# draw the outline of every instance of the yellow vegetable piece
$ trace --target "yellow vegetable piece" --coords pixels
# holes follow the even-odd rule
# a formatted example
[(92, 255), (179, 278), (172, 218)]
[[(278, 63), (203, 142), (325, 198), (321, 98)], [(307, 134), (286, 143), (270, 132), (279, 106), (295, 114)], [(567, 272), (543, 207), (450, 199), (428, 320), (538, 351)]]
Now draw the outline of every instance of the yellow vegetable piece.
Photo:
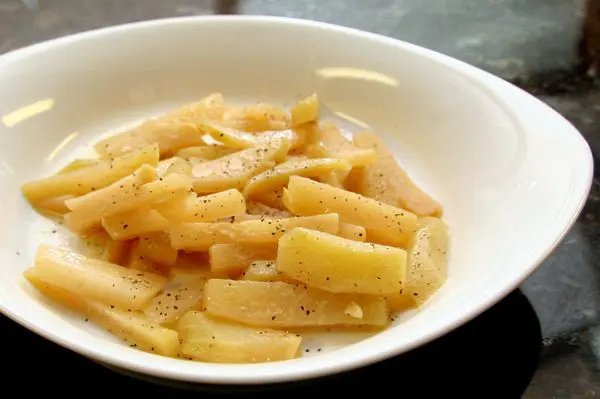
[(164, 176), (174, 173), (179, 174), (186, 176), (191, 176), (192, 166), (187, 160), (179, 157), (172, 157), (170, 164), (165, 171)]
[(321, 182), (335, 187), (345, 189), (345, 184), (346, 176), (341, 173), (336, 173), (339, 171), (331, 171), (326, 173), (321, 176), (319, 176), (317, 180)]
[(396, 293), (385, 295), (389, 310), (392, 312), (397, 312), (409, 310), (418, 307), (418, 304), (416, 300), (413, 296), (405, 294), (403, 291)]
[(179, 150), (176, 155), (181, 158), (188, 159), (203, 160), (201, 161), (213, 160), (233, 153), (238, 151), (238, 149), (232, 149), (232, 148), (219, 145), (208, 145), (202, 146), (189, 147)]
[(372, 230), (377, 230), (385, 233), (388, 240), (396, 246), (404, 246), (408, 244), (415, 230), (417, 216), (405, 210), (388, 205), (364, 196), (337, 188), (299, 176), (292, 176), (289, 181), (287, 191), (284, 192), (284, 200), (289, 210), (298, 215), (314, 215), (326, 212), (335, 212), (339, 214), (341, 221), (362, 226), (366, 228), (370, 240)]
[[(264, 203), (252, 201), (247, 201), (246, 205), (248, 214), (252, 216), (265, 217), (284, 218), (288, 218), (294, 216), (288, 211), (266, 205)], [(283, 195), (281, 190), (281, 196)]]
[(59, 286), (47, 282), (43, 279), (43, 275), (34, 267), (25, 270), (23, 273), (24, 278), (37, 290), (53, 301), (67, 308), (72, 311), (83, 314), (87, 313), (88, 308), (87, 301), (82, 297), (71, 292)]
[(137, 170), (143, 165), (155, 166), (158, 162), (159, 153), (156, 144), (141, 149), (109, 162), (100, 162), (95, 165), (25, 183), (21, 188), (23, 193), (33, 205), (44, 199), (58, 197), (67, 195), (80, 196), (105, 187), (129, 175)]
[(139, 236), (138, 253), (146, 259), (163, 265), (170, 266), (176, 263), (178, 251), (170, 246), (170, 239), (168, 233), (162, 232)]
[(167, 230), (169, 226), (169, 221), (165, 218), (157, 211), (152, 209), (148, 206), (137, 209), (121, 213), (115, 214), (102, 218), (102, 225), (113, 240), (126, 240), (134, 238), (138, 236), (150, 233)]
[(253, 200), (257, 202), (262, 203), (270, 207), (281, 211), (285, 211), (285, 215), (281, 215), (287, 217), (292, 215), (287, 211), (284, 203), (283, 202), (283, 188), (279, 188), (281, 189), (270, 191), (266, 191), (261, 193), (257, 193), (253, 196)]
[(231, 189), (204, 196), (199, 196), (194, 193), (190, 193), (184, 197), (175, 199), (157, 206), (155, 208), (172, 223), (183, 222), (210, 222), (225, 218), (243, 215), (246, 211), (246, 203), (242, 194), (237, 189)]
[(166, 356), (176, 356), (179, 350), (179, 337), (177, 332), (163, 327), (149, 320), (140, 312), (129, 309), (122, 309), (96, 301), (86, 300), (76, 294), (44, 280), (43, 275), (38, 274), (38, 270), (34, 268), (26, 271), (24, 275), (31, 284), (44, 295), (66, 307), (85, 316), (89, 321), (103, 327), (111, 333), (126, 340), (130, 345), (146, 351)]
[(256, 363), (287, 360), (297, 357), (301, 340), (301, 336), (271, 329), (257, 329), (210, 317), (203, 312), (192, 311), (184, 315), (176, 325), (182, 339), (181, 354), (201, 361), (219, 363)]
[(158, 355), (174, 357), (178, 354), (180, 345), (178, 333), (174, 330), (163, 327), (161, 325), (150, 320), (142, 313), (138, 311), (123, 310), (100, 304), (96, 304), (89, 307), (88, 318), (93, 322), (104, 327), (112, 333), (126, 340), (130, 345)]
[(154, 181), (157, 177), (155, 169), (148, 165), (143, 165), (131, 174), (103, 188), (95, 189), (89, 193), (67, 201), (66, 202), (67, 207), (72, 211), (87, 212), (93, 212), (103, 215), (117, 213), (113, 210), (119, 202), (126, 202), (129, 197), (137, 196), (142, 186), (147, 183)]
[[(334, 294), (300, 285), (296, 285), (279, 282), (238, 281), (234, 280), (213, 279), (206, 283), (204, 293), (204, 305), (208, 313), (234, 321), (250, 325), (277, 328), (284, 328), (318, 326), (353, 325), (363, 325), (384, 326), (388, 324), (388, 313), (386, 301), (381, 297), (368, 295)], [(361, 308), (363, 314), (360, 319), (346, 314), (347, 307), (354, 302)]]
[(349, 293), (379, 295), (398, 292), (402, 289), (406, 274), (406, 250), (369, 243), (362, 243), (325, 233), (303, 228), (296, 228), (280, 237), (277, 256), (277, 268), (281, 272), (312, 287), (335, 293)]
[(181, 220), (185, 220), (188, 216), (188, 209), (191, 203), (194, 203), (196, 198), (198, 198), (198, 194), (194, 192), (180, 192), (179, 194), (168, 200), (152, 205), (152, 208), (157, 211), (171, 223)]
[(287, 111), (279, 107), (270, 104), (260, 103), (251, 105), (231, 107), (225, 111), (222, 117), (222, 123), (240, 130), (251, 132), (260, 132), (270, 130), (281, 130), (289, 128), (290, 124), (290, 117)]
[(408, 252), (409, 256), (409, 262), (407, 270), (407, 277), (405, 286), (402, 292), (402, 296), (413, 299), (417, 306), (421, 305), (429, 299), (445, 282), (447, 278), (447, 254), (449, 242), (449, 234), (448, 229), (444, 222), (440, 219), (432, 217), (424, 217), (419, 220), (418, 227), (416, 232), (414, 241)]
[(251, 148), (271, 141), (275, 139), (282, 139), (287, 140), (290, 144), (291, 149), (296, 149), (301, 147), (304, 143), (303, 137), (294, 130), (282, 130), (266, 131), (258, 133), (251, 133), (239, 130), (209, 121), (205, 121), (200, 124), (202, 130), (224, 146), (236, 150)]
[(209, 121), (204, 121), (200, 123), (200, 127), (204, 133), (206, 133), (226, 147), (237, 149), (246, 149), (255, 146), (257, 142), (254, 134), (241, 131)]
[(39, 201), (36, 205), (37, 210), (43, 214), (50, 216), (56, 216), (60, 217), (69, 212), (71, 210), (66, 206), (65, 201), (74, 198), (73, 196), (69, 195), (64, 196), (49, 198)]
[(440, 216), (443, 210), (441, 205), (418, 187), (400, 166), (381, 138), (372, 132), (363, 132), (354, 136), (354, 143), (361, 148), (372, 149), (376, 151), (377, 155), (376, 161), (363, 168), (358, 183), (357, 191), (366, 196), (390, 205), (406, 209), (420, 216)]
[(211, 271), (208, 259), (208, 254), (204, 253), (190, 253), (188, 254), (181, 252), (178, 255), (176, 263), (170, 268), (170, 280), (176, 282), (185, 282), (193, 280), (202, 279), (206, 280), (212, 278), (223, 278), (225, 274), (214, 273)]
[(298, 283), (298, 282), (290, 278), (278, 270), (274, 260), (258, 260), (251, 263), (249, 267), (243, 272), (241, 279), (251, 281), (276, 282), (286, 282), (294, 284)]
[(104, 249), (108, 244), (110, 237), (106, 232), (100, 229), (89, 234), (81, 238), (81, 243), (84, 248), (75, 251), (88, 258), (101, 259), (104, 253)]
[(145, 121), (138, 127), (114, 136), (109, 137), (98, 142), (94, 148), (104, 159), (111, 159), (122, 155), (148, 145), (154, 144), (158, 146), (161, 158), (171, 155), (182, 148), (204, 144), (202, 134), (195, 125), (184, 119), (171, 119), (162, 117), (157, 119)]
[(321, 141), (322, 135), (321, 131), (318, 126), (317, 122), (308, 122), (294, 127), (294, 131), (303, 138), (303, 147), (295, 152), (303, 155), (309, 158), (318, 158), (327, 157), (331, 155), (327, 150)]
[[(320, 142), (323, 146), (322, 151), (330, 156), (347, 161), (354, 167), (367, 165), (375, 161), (376, 157), (376, 153), (371, 149), (361, 149), (356, 147), (346, 138), (335, 124), (328, 122), (320, 123)], [(328, 175), (324, 176), (323, 182), (338, 187), (344, 187), (345, 181), (349, 173), (349, 169), (344, 171), (334, 171)]]
[(192, 169), (192, 176), (194, 180), (194, 190), (199, 193), (211, 193), (221, 191), (232, 188), (242, 189), (248, 180), (255, 175), (273, 166), (276, 160), (284, 159), (289, 149), (289, 141), (285, 140), (273, 140), (273, 141), (226, 156), (210, 161), (195, 163)]
[(128, 255), (128, 259), (126, 264), (130, 269), (145, 272), (159, 275), (167, 277), (170, 273), (170, 268), (166, 265), (157, 263), (148, 256), (141, 252), (140, 247), (140, 240), (136, 239), (132, 244)]
[(124, 309), (141, 309), (155, 295), (160, 291), (166, 282), (166, 278), (154, 274), (139, 272), (125, 267), (95, 259), (90, 259), (78, 254), (60, 248), (47, 245), (40, 245), (36, 253), (35, 260), (35, 269), (41, 279), (50, 284), (56, 285), (75, 294), (91, 300), (98, 301)]
[(308, 217), (298, 217), (279, 219), (274, 218), (253, 220), (231, 223), (226, 222), (204, 223), (184, 223), (172, 226), (170, 231), (171, 235), (171, 244), (173, 248), (191, 251), (205, 251), (215, 244), (230, 243), (266, 244), (276, 243), (281, 235), (295, 227), (304, 227), (336, 234), (339, 228), (339, 218), (337, 214), (325, 214)]
[(366, 241), (366, 230), (364, 227), (347, 223), (340, 223), (340, 227), (338, 233), (339, 236), (348, 239), (356, 241), (362, 242)]
[(103, 253), (102, 252), (101, 260), (120, 265), (125, 265), (127, 262), (132, 244), (132, 241), (124, 241), (114, 240), (109, 238), (106, 243)]
[(222, 118), (226, 108), (225, 100), (221, 93), (212, 93), (197, 101), (183, 106), (165, 115), (164, 118), (171, 119), (180, 119), (194, 121), (209, 119), (220, 119)]
[(127, 266), (133, 270), (141, 271), (141, 272), (157, 274), (163, 276), (168, 276), (170, 272), (169, 268), (165, 266), (139, 256), (134, 256)]
[(352, 149), (352, 150), (335, 153), (335, 157), (348, 162), (354, 167), (358, 167), (372, 164), (378, 158), (374, 150), (368, 149)]
[(298, 176), (311, 177), (318, 176), (330, 171), (335, 170), (350, 171), (351, 165), (347, 162), (332, 158), (319, 158), (317, 159), (307, 159), (293, 160), (282, 163), (257, 175), (250, 179), (244, 189), (243, 193), (246, 198), (250, 197), (255, 193), (278, 190), (286, 184), (291, 176)]
[(143, 166), (130, 178), (126, 178), (108, 187), (68, 201), (65, 204), (73, 211), (65, 216), (65, 224), (73, 231), (82, 233), (94, 226), (99, 225), (103, 217), (124, 212), (163, 201), (167, 201), (191, 189), (191, 179), (182, 175), (172, 174), (162, 179), (143, 184), (141, 182), (156, 178), (155, 170), (147, 166)]
[(170, 324), (176, 321), (187, 312), (195, 308), (201, 301), (206, 280), (201, 278), (197, 278), (177, 283), (170, 282), (166, 288), (158, 295), (153, 298), (144, 310), (144, 314), (151, 320), (160, 324)]
[(224, 244), (218, 244), (211, 246), (208, 252), (210, 261), (210, 268), (213, 273), (218, 274), (233, 276), (240, 274), (255, 260), (274, 260), (276, 257), (276, 243), (264, 245), (233, 243), (228, 243)]
[(292, 126), (296, 126), (317, 120), (319, 115), (319, 103), (318, 98), (316, 94), (313, 94), (305, 98), (300, 101), (292, 107), (291, 112)]

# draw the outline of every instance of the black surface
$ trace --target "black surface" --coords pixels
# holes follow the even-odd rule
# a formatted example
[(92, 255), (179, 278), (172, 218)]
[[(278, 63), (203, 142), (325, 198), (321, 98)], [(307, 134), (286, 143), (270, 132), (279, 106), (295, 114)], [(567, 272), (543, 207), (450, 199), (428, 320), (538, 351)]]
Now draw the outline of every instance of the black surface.
[[(186, 389), (163, 386), (120, 374), (42, 338), (0, 315), (0, 333), (3, 339), (3, 364), (10, 366), (10, 374), (18, 378), (4, 378), (3, 391), (29, 392), (60, 393), (64, 395), (86, 395), (93, 392), (103, 395), (121, 395), (125, 397), (194, 396), (210, 397), (231, 394), (247, 397), (280, 397), (291, 392), (302, 395), (311, 395), (329, 390), (336, 396), (346, 397), (350, 393), (363, 392), (372, 395), (388, 395), (416, 398), (443, 397), (454, 394), (460, 397), (497, 398), (519, 398), (526, 389), (537, 365), (541, 347), (541, 332), (537, 317), (526, 297), (518, 289), (495, 306), (471, 322), (434, 342), (408, 353), (372, 366), (333, 376), (299, 383), (248, 388), (243, 387), (195, 386)], [(32, 383), (23, 386), (23, 375)]]

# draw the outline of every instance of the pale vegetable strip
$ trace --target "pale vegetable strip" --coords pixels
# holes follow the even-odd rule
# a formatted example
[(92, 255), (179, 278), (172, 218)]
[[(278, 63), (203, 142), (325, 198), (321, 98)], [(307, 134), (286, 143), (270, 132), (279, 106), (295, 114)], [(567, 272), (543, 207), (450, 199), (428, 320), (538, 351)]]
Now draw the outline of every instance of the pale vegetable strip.
[(349, 293), (379, 295), (400, 292), (406, 277), (406, 251), (402, 249), (369, 243), (362, 243), (325, 233), (303, 228), (296, 228), (282, 236), (279, 242), (277, 258), (277, 269), (287, 275), (312, 287), (335, 293)]
[(236, 106), (228, 108), (223, 114), (222, 119), (226, 125), (241, 130), (252, 132), (262, 132), (272, 130), (283, 130), (290, 127), (290, 117), (287, 111), (277, 106), (264, 103), (259, 103), (246, 106)]
[(365, 132), (354, 135), (354, 144), (362, 148), (375, 150), (377, 154), (376, 161), (362, 168), (357, 188), (359, 192), (366, 196), (393, 206), (404, 208), (420, 216), (439, 216), (442, 212), (441, 205), (418, 187), (400, 166), (381, 138), (373, 132)]
[(340, 226), (338, 234), (341, 237), (349, 239), (356, 241), (362, 242), (366, 241), (366, 230), (364, 227), (347, 223), (340, 223)]
[(116, 208), (119, 204), (114, 202), (121, 202), (139, 194), (140, 188), (146, 183), (156, 180), (157, 176), (154, 168), (148, 165), (143, 165), (131, 174), (118, 181), (104, 188), (96, 189), (89, 193), (66, 201), (66, 205), (71, 211), (90, 212), (96, 212), (102, 214), (109, 214), (113, 213), (112, 209)]
[(149, 300), (158, 293), (166, 282), (164, 277), (153, 274), (140, 272), (118, 265), (95, 259), (91, 259), (63, 249), (42, 244), (38, 249), (35, 259), (35, 269), (39, 277), (50, 284), (56, 285), (75, 294), (91, 300), (97, 301), (125, 309), (137, 310), (143, 308)]
[(124, 339), (131, 347), (138, 347), (146, 351), (166, 356), (176, 356), (179, 350), (179, 338), (177, 332), (163, 327), (145, 317), (141, 312), (128, 309), (120, 309), (112, 305), (84, 299), (74, 293), (64, 289), (45, 280), (43, 275), (39, 274), (37, 269), (29, 269), (24, 274), (30, 283), (43, 294), (60, 304), (85, 316), (86, 320), (103, 327), (111, 333)]
[(280, 272), (277, 268), (276, 262), (272, 260), (258, 260), (251, 263), (249, 267), (242, 274), (241, 280), (271, 282), (287, 282), (293, 284), (299, 283)]
[(223, 243), (225, 244), (216, 244), (211, 246), (208, 251), (211, 271), (215, 273), (223, 273), (229, 275), (235, 275), (241, 273), (255, 260), (275, 260), (277, 252), (277, 243), (263, 244)]
[(42, 213), (46, 214), (49, 216), (62, 216), (70, 211), (68, 207), (66, 206), (65, 201), (75, 197), (71, 195), (64, 195), (66, 196), (54, 197), (45, 199), (38, 202), (36, 204), (37, 209)]
[(130, 241), (123, 241), (108, 239), (100, 260), (108, 261), (107, 262), (121, 265), (125, 265), (129, 252), (132, 242)]
[[(275, 208), (263, 203), (250, 200), (246, 202), (247, 211), (249, 215), (247, 216), (256, 216), (257, 218), (264, 217), (274, 217), (285, 218), (294, 216), (289, 211), (277, 208)], [(281, 190), (281, 196), (283, 195)], [(260, 198), (263, 199), (264, 197)]]
[(253, 244), (263, 244), (276, 243), (281, 235), (295, 227), (304, 227), (336, 234), (339, 228), (339, 219), (337, 214), (325, 214), (307, 217), (299, 217), (278, 219), (272, 218), (267, 219), (249, 220), (237, 223), (220, 222), (212, 223), (184, 223), (172, 226), (170, 232), (172, 248), (193, 251), (204, 251), (209, 249), (212, 245), (233, 242)]
[(193, 186), (195, 191), (199, 193), (212, 193), (229, 189), (231, 188), (242, 189), (248, 180), (255, 175), (275, 165), (275, 160), (281, 160), (286, 158), (289, 147), (289, 141), (281, 139), (277, 139), (265, 144), (250, 148), (210, 161), (195, 163), (192, 169)]
[(255, 194), (253, 199), (270, 207), (284, 212), (287, 214), (291, 215), (289, 211), (288, 212), (285, 205), (283, 202), (283, 188), (276, 190), (271, 190), (257, 194)]
[(284, 139), (289, 141), (291, 150), (298, 149), (304, 145), (304, 136), (293, 130), (268, 131), (257, 133), (250, 133), (241, 131), (234, 129), (205, 122), (202, 127), (205, 132), (228, 148), (240, 150), (254, 147), (271, 141), (275, 139)]
[(362, 166), (367, 165), (375, 161), (377, 157), (376, 152), (370, 148), (359, 148), (352, 143), (343, 135), (338, 127), (332, 123), (326, 122), (319, 125), (321, 133), (321, 142), (327, 152), (332, 156), (337, 158), (346, 160), (352, 164), (352, 166)]
[(173, 323), (188, 311), (194, 309), (201, 301), (206, 280), (201, 278), (197, 278), (179, 283), (172, 284), (171, 286), (166, 288), (158, 295), (153, 298), (144, 310), (144, 314), (150, 319), (160, 324), (168, 324)]
[(389, 240), (399, 246), (408, 244), (415, 230), (417, 217), (413, 214), (405, 210), (385, 204), (370, 198), (298, 176), (291, 176), (284, 199), (289, 210), (298, 215), (309, 216), (329, 212), (336, 212), (340, 217), (341, 221), (366, 227), (368, 236), (370, 236), (370, 229), (384, 232)]
[(143, 208), (107, 216), (102, 219), (102, 225), (113, 240), (126, 240), (150, 233), (167, 230), (170, 222), (157, 211), (147, 207), (141, 207)]
[(184, 315), (176, 325), (182, 339), (181, 351), (183, 355), (203, 361), (219, 363), (256, 363), (274, 361), (288, 360), (297, 357), (301, 340), (301, 336), (271, 329), (258, 329), (212, 318), (203, 312), (192, 311)]
[(165, 232), (159, 232), (140, 236), (137, 251), (138, 255), (148, 260), (164, 265), (170, 266), (176, 263), (178, 255), (178, 251), (171, 247), (169, 234)]
[(140, 126), (135, 129), (103, 140), (96, 144), (95, 149), (99, 153), (105, 158), (109, 159), (117, 156), (121, 156), (138, 148), (152, 144), (158, 145), (161, 157), (172, 154), (181, 148), (203, 144), (202, 134), (194, 124), (181, 119), (167, 120), (163, 119), (144, 121)]
[[(318, 326), (351, 325), (364, 325), (383, 326), (388, 323), (388, 314), (386, 302), (383, 298), (369, 295), (334, 294), (299, 285), (294, 285), (281, 282), (265, 282), (212, 279), (205, 284), (204, 297), (204, 305), (208, 313), (231, 320), (249, 325), (277, 328), (284, 328)], [(357, 304), (362, 310), (362, 316), (357, 318), (346, 314), (346, 309), (353, 304)]]
[(214, 93), (200, 100), (181, 107), (152, 120), (148, 120), (132, 129), (100, 141), (95, 146), (96, 151), (105, 158), (109, 158), (132, 151), (139, 146), (149, 142), (155, 143), (160, 149), (161, 154), (165, 155), (180, 148), (205, 144), (193, 121), (208, 119), (221, 118), (225, 108), (224, 97), (219, 93)]
[(235, 189), (230, 189), (216, 193), (202, 196), (191, 193), (181, 198), (177, 198), (171, 201), (163, 203), (155, 207), (158, 211), (172, 223), (183, 222), (211, 222), (221, 219), (243, 215), (246, 211), (246, 202), (241, 192)]
[(164, 176), (174, 173), (177, 174), (181, 174), (187, 176), (191, 176), (192, 166), (187, 160), (177, 157), (172, 157), (170, 164), (164, 172)]
[(189, 159), (193, 158), (197, 160), (213, 160), (219, 158), (223, 156), (230, 155), (238, 150), (227, 147), (219, 145), (208, 145), (206, 146), (188, 147), (180, 150), (177, 152), (177, 156), (185, 159)]
[(316, 94), (312, 94), (298, 102), (292, 107), (291, 112), (292, 125), (296, 126), (317, 120), (319, 116), (319, 103), (318, 98)]
[(67, 195), (80, 196), (107, 186), (132, 173), (143, 165), (155, 166), (158, 162), (159, 155), (157, 145), (151, 145), (109, 162), (100, 162), (94, 165), (69, 172), (48, 177), (35, 181), (24, 183), (21, 188), (28, 200), (34, 204), (40, 200)]
[(408, 251), (409, 259), (407, 270), (406, 284), (401, 293), (397, 293), (388, 297), (388, 302), (396, 307), (407, 306), (419, 306), (429, 299), (444, 283), (447, 277), (447, 255), (449, 240), (447, 227), (443, 221), (438, 218), (426, 217), (419, 220), (418, 226), (413, 243)]
[(183, 192), (191, 190), (191, 182), (189, 178), (179, 174), (172, 174), (162, 179), (140, 185), (133, 180), (124, 184), (118, 182), (104, 189), (68, 201), (67, 206), (72, 209), (71, 213), (65, 215), (65, 224), (72, 230), (81, 233), (94, 226), (100, 224), (103, 217), (131, 210), (156, 203), (169, 200), (176, 197)]
[(321, 158), (319, 159), (308, 159), (292, 160), (282, 163), (251, 178), (246, 185), (243, 192), (245, 197), (249, 197), (256, 193), (268, 191), (274, 191), (283, 187), (288, 181), (291, 176), (300, 176), (309, 177), (318, 176), (328, 172), (336, 170), (349, 171), (351, 167), (349, 163), (338, 159), (330, 158)]

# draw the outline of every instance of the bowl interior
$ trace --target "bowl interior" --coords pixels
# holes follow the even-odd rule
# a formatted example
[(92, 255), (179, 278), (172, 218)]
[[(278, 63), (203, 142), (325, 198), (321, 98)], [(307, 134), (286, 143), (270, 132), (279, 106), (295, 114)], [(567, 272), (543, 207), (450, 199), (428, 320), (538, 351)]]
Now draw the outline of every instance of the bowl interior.
[[(231, 17), (157, 21), (84, 34), (10, 54), (0, 59), (0, 219), (3, 223), (0, 229), (0, 308), (39, 333), (88, 355), (115, 365), (170, 378), (212, 382), (261, 382), (301, 378), (351, 367), (409, 349), (439, 335), (482, 310), (521, 281), (551, 249), (577, 215), (589, 188), (590, 170), (589, 149), (571, 125), (536, 100), (505, 83), (482, 72), (429, 51), (371, 35), (316, 23), (270, 18), (236, 18)], [(355, 343), (362, 336), (334, 335), (310, 337), (306, 345), (326, 348), (317, 355), (278, 364), (235, 366), (194, 364), (181, 360), (160, 358), (131, 349), (61, 309), (41, 299), (21, 278), (21, 272), (29, 265), (39, 242), (61, 243), (73, 241), (62, 230), (34, 213), (18, 191), (22, 182), (50, 174), (76, 156), (92, 155), (91, 145), (102, 136), (116, 132), (142, 120), (214, 92), (222, 92), (230, 102), (268, 101), (287, 105), (315, 91), (326, 109), (322, 117), (336, 120), (352, 131), (372, 129), (381, 135), (416, 182), (443, 204), (452, 235), (448, 282), (421, 310), (398, 318), (394, 328)]]

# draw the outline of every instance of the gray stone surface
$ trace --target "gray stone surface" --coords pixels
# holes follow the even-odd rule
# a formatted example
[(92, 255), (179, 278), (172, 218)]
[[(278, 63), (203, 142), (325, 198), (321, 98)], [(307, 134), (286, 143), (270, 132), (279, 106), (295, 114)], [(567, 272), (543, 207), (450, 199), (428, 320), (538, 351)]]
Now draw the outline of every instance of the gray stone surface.
[[(571, 67), (575, 60), (575, 50), (584, 8), (584, 0), (370, 0), (335, 0), (327, 1), (305, 0), (241, 0), (237, 2), (224, 0), (223, 4), (238, 4), (234, 8), (238, 13), (286, 16), (311, 19), (345, 25), (390, 36), (428, 47), (477, 65), (503, 77), (512, 78), (542, 71), (557, 70)], [(171, 0), (167, 1), (119, 0), (1, 0), (0, 5), (0, 52), (50, 38), (99, 27), (153, 18), (212, 13), (218, 6), (219, 0)]]
[(337, 0), (333, 1), (295, 0), (249, 0), (240, 2), (240, 12), (251, 14), (263, 14), (305, 18), (345, 25), (401, 39), (445, 53), (479, 66), (507, 78), (527, 75), (533, 72), (569, 68), (575, 60), (575, 44), (578, 40), (580, 24), (583, 16), (584, 2), (580, 0), (428, 0), (424, 1), (402, 0), (377, 0), (366, 2), (362, 0)]
[[(587, 80), (571, 86), (569, 74), (577, 60), (577, 48), (584, 11), (584, 0), (334, 0), (328, 1), (306, 0), (216, 0), (0, 0), (0, 53), (41, 41), (94, 28), (154, 18), (224, 12), (276, 15), (305, 18), (345, 25), (378, 33), (413, 42), (464, 60), (509, 80), (518, 81), (533, 89), (546, 86), (548, 82), (543, 78), (557, 72), (567, 80), (557, 93), (540, 97), (564, 115), (582, 131), (597, 155), (600, 150), (600, 90)], [(600, 395), (600, 380), (598, 371), (600, 351), (600, 188), (598, 177), (587, 206), (573, 229), (556, 251), (522, 286), (538, 313), (545, 337), (545, 350), (539, 369), (527, 393), (526, 398), (592, 398)]]

